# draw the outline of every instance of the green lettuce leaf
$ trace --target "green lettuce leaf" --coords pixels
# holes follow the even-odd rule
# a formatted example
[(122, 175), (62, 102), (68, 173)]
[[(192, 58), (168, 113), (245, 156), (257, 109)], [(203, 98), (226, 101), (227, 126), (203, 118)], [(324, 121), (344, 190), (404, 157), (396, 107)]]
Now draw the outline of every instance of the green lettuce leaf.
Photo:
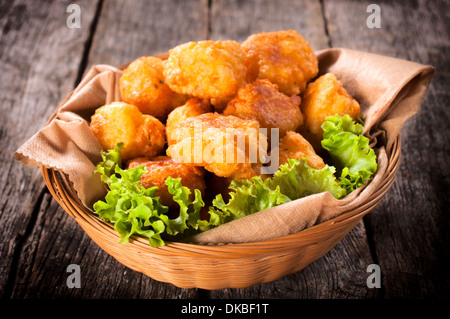
[(179, 205), (179, 215), (175, 218), (169, 218), (169, 208), (160, 204), (159, 198), (155, 196), (156, 187), (146, 189), (140, 185), (140, 177), (147, 171), (144, 165), (123, 171), (120, 154), (124, 145), (118, 144), (115, 149), (108, 152), (102, 152), (102, 162), (98, 164), (95, 170), (108, 187), (108, 192), (104, 201), (99, 201), (94, 204), (94, 209), (101, 219), (113, 224), (115, 229), (120, 235), (120, 242), (128, 242), (131, 235), (138, 235), (149, 239), (150, 245), (156, 247), (164, 245), (164, 238), (168, 238), (207, 230), (233, 220), (289, 202), (309, 195), (329, 191), (335, 198), (340, 199), (364, 184), (376, 172), (377, 164), (375, 152), (369, 145), (369, 139), (362, 135), (363, 125), (354, 122), (349, 115), (328, 117), (322, 126), (324, 132), (322, 146), (330, 155), (333, 165), (327, 165), (319, 170), (309, 167), (306, 158), (297, 160), (291, 159), (285, 164), (280, 166), (278, 171), (271, 177), (264, 180), (258, 176), (248, 180), (232, 181), (230, 185), (229, 200), (225, 201), (221, 194), (216, 195), (209, 209), (209, 220), (202, 219), (200, 214), (205, 205), (199, 190), (194, 190), (194, 199), (191, 201), (191, 190), (181, 184), (181, 179), (169, 177), (165, 182), (173, 199)]
[(320, 170), (314, 169), (307, 165), (307, 158), (297, 160), (290, 159), (288, 163), (280, 166), (279, 170), (270, 178), (263, 180), (258, 176), (254, 177), (250, 180), (232, 181), (230, 188), (232, 190), (229, 194), (231, 198), (225, 203), (221, 194), (217, 195), (213, 202), (214, 207), (210, 207), (210, 212), (221, 212), (226, 216), (225, 222), (236, 219), (261, 211), (313, 194), (328, 191), (337, 198), (342, 198), (348, 193), (339, 185), (339, 181), (334, 176), (334, 167), (327, 166)]
[(323, 139), (321, 143), (323, 148), (328, 151), (333, 163), (337, 170), (337, 175), (340, 181), (340, 185), (349, 193), (361, 186), (377, 171), (377, 160), (375, 152), (369, 145), (369, 139), (361, 134), (363, 130), (363, 124), (355, 123), (349, 115), (339, 116), (335, 115), (327, 118), (322, 127), (324, 131)]
[(171, 177), (167, 178), (166, 185), (175, 202), (179, 203), (179, 215), (175, 218), (169, 218), (169, 208), (159, 203), (159, 197), (154, 195), (157, 187), (145, 188), (140, 185), (140, 178), (146, 171), (145, 166), (141, 165), (135, 168), (126, 170), (121, 168), (121, 158), (120, 154), (123, 144), (118, 144), (115, 149), (107, 152), (102, 152), (102, 161), (96, 167), (95, 172), (100, 174), (101, 178), (106, 184), (109, 190), (104, 200), (97, 201), (93, 206), (95, 212), (102, 220), (112, 223), (120, 236), (120, 243), (129, 242), (130, 236), (137, 235), (148, 238), (151, 246), (156, 247), (165, 245), (162, 235), (169, 235), (173, 236), (184, 233), (187, 229), (204, 230), (219, 225), (222, 219), (218, 218), (220, 212), (215, 214), (211, 221), (200, 220), (200, 210), (205, 206), (199, 190), (195, 190), (194, 200), (190, 199), (190, 189), (182, 185), (180, 178), (176, 179)]
[(334, 174), (335, 172), (335, 168), (327, 165), (320, 170), (311, 168), (307, 163), (307, 158), (303, 158), (298, 160), (290, 159), (287, 164), (281, 165), (279, 169), (270, 180), (270, 185), (273, 187), (277, 187), (280, 189), (281, 193), (293, 200), (310, 195), (328, 191), (335, 197), (339, 199), (348, 194), (340, 185)]
[(325, 133), (322, 145), (331, 155), (333, 166), (327, 165), (319, 170), (311, 168), (307, 163), (307, 158), (295, 160), (291, 159), (285, 164), (280, 166), (273, 176), (262, 181), (260, 177), (255, 177), (250, 180), (238, 181), (232, 181), (230, 188), (230, 198), (227, 203), (219, 193), (213, 201), (214, 207), (210, 207), (210, 212), (222, 212), (225, 217), (225, 222), (236, 219), (313, 194), (324, 192), (330, 192), (336, 199), (341, 199), (366, 182), (377, 169), (377, 164), (374, 150), (370, 148), (368, 139), (362, 135), (363, 125), (354, 122), (350, 116), (346, 115), (342, 117), (338, 116), (329, 117), (322, 127)]
[(256, 176), (248, 180), (233, 180), (230, 185), (231, 192), (229, 193), (230, 198), (226, 204), (223, 198), (219, 193), (213, 201), (213, 207), (210, 207), (210, 214), (215, 213), (219, 215), (221, 211), (225, 222), (236, 219), (279, 205), (289, 202), (291, 199), (281, 193), (279, 187), (273, 187), (269, 186), (269, 179), (263, 181), (260, 176)]

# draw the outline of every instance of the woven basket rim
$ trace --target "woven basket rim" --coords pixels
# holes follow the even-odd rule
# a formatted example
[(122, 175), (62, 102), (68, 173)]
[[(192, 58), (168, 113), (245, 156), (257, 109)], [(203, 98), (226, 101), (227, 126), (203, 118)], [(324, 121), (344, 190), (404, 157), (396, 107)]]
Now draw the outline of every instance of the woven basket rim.
[[(331, 219), (315, 225), (296, 233), (282, 236), (261, 241), (244, 243), (212, 244), (203, 244), (167, 241), (165, 246), (155, 248), (150, 246), (147, 240), (138, 236), (133, 236), (129, 244), (139, 246), (156, 254), (160, 253), (164, 255), (178, 251), (182, 254), (184, 252), (189, 255), (193, 253), (202, 255), (208, 252), (239, 253), (240, 250), (244, 250), (247, 254), (253, 252), (255, 256), (261, 253), (260, 248), (264, 251), (290, 249), (300, 243), (315, 242), (315, 239), (308, 240), (308, 236), (315, 235), (321, 232), (329, 232), (355, 220), (359, 220), (378, 204), (393, 184), (399, 166), (401, 145), (399, 135), (393, 146), (392, 151), (389, 157), (389, 164), (384, 177), (385, 183), (378, 189), (364, 202), (354, 210), (345, 212)], [(48, 188), (53, 196), (64, 209), (68, 213), (78, 221), (83, 217), (94, 227), (109, 228), (113, 236), (119, 238), (112, 225), (102, 220), (90, 209), (84, 206), (76, 196), (75, 192), (66, 178), (61, 178), (63, 174), (52, 168), (41, 167), (41, 172)]]
[[(333, 218), (292, 234), (255, 242), (220, 244), (201, 244), (167, 241), (165, 245), (157, 248), (151, 247), (147, 239), (131, 235), (131, 241), (126, 244), (119, 244), (119, 235), (112, 225), (102, 220), (90, 209), (84, 206), (64, 173), (49, 167), (41, 167), (41, 174), (51, 194), (60, 205), (82, 228), (94, 242), (115, 259), (129, 268), (142, 273), (156, 280), (169, 283), (182, 288), (222, 289), (223, 288), (244, 288), (255, 284), (268, 282), (298, 271), (325, 254), (356, 226), (359, 221), (377, 205), (392, 186), (400, 165), (401, 147), (401, 139), (398, 135), (388, 153), (388, 164), (379, 187), (360, 205)], [(156, 56), (163, 59), (167, 58), (167, 52)], [(56, 116), (57, 110), (49, 118), (48, 123)], [(129, 64), (124, 64), (118, 68), (123, 69)]]
[(86, 209), (79, 199), (74, 197), (75, 192), (61, 173), (51, 168), (42, 167), (41, 172), (49, 191), (55, 199), (70, 216), (74, 218), (87, 234), (97, 245), (123, 265), (159, 281), (169, 283), (181, 288), (219, 289), (228, 288), (245, 288), (256, 284), (269, 282), (299, 271), (324, 255), (355, 227), (359, 221), (379, 203), (393, 184), (400, 164), (401, 146), (400, 136), (398, 136), (388, 156), (388, 166), (384, 174), (381, 186), (359, 206), (351, 211), (345, 212), (334, 218), (293, 234), (257, 242), (211, 245), (175, 242), (167, 242), (164, 246), (155, 248), (150, 246), (147, 240), (133, 236), (134, 240), (127, 244), (120, 244), (118, 235), (111, 224), (104, 222), (93, 212)]

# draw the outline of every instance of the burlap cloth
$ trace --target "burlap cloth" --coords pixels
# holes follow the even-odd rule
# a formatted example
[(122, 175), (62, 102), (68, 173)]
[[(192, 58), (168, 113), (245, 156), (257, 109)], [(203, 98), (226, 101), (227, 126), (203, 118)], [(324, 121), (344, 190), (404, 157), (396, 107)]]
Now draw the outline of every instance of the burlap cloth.
[[(337, 200), (329, 193), (316, 194), (236, 220), (192, 237), (192, 241), (198, 243), (236, 243), (258, 241), (294, 233), (334, 217), (359, 205), (377, 189), (384, 177), (391, 148), (405, 122), (417, 113), (434, 73), (434, 67), (400, 59), (345, 49), (329, 49), (318, 52), (320, 74), (333, 72), (351, 95), (360, 102), (362, 114), (365, 120), (365, 134), (375, 141), (378, 160), (378, 170), (371, 181), (341, 200)], [(80, 199), (89, 208), (96, 200), (103, 199), (106, 193), (104, 185), (97, 176), (92, 174), (96, 164), (101, 160), (100, 154), (101, 148), (89, 127), (90, 118), (94, 113), (95, 109), (107, 103), (120, 100), (118, 81), (122, 73), (121, 69), (106, 65), (97, 65), (92, 67), (79, 85), (58, 107), (46, 126), (24, 143), (15, 153), (15, 158), (25, 164), (31, 164), (55, 169), (67, 175)]]

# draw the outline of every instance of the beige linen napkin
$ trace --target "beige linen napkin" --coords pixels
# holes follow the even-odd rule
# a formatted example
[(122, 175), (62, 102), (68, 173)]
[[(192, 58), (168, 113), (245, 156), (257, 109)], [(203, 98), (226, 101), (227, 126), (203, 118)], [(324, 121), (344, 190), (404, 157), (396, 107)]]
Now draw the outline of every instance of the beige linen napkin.
[(92, 67), (77, 87), (60, 105), (53, 114), (47, 125), (28, 140), (15, 152), (15, 157), (23, 163), (36, 165), (55, 169), (66, 174), (69, 180), (73, 183), (73, 187), (81, 201), (89, 208), (94, 202), (104, 197), (106, 190), (98, 175), (92, 175), (96, 163), (101, 160), (101, 147), (89, 127), (90, 118), (98, 107), (114, 101), (120, 101), (120, 95), (118, 87), (118, 81), (121, 75), (122, 71), (114, 67), (106, 65), (97, 65)]
[[(343, 199), (338, 200), (328, 193), (316, 194), (236, 220), (192, 237), (192, 242), (213, 244), (224, 243), (238, 243), (264, 240), (294, 233), (318, 223), (331, 219), (348, 210), (359, 205), (375, 191), (383, 179), (392, 145), (405, 122), (417, 113), (434, 72), (433, 67), (395, 58), (346, 49), (328, 49), (318, 52), (320, 75), (330, 71), (335, 74), (350, 94), (360, 102), (362, 114), (365, 120), (365, 133), (375, 144), (378, 157), (378, 170), (368, 185), (355, 191)], [(97, 200), (104, 198), (106, 190), (102, 182), (92, 172), (100, 158), (101, 147), (90, 130), (88, 122), (97, 107), (115, 101), (121, 101), (117, 82), (122, 73), (121, 69), (105, 65), (95, 65), (78, 86), (59, 106), (46, 126), (22, 145), (15, 153), (16, 158), (25, 164), (31, 164), (55, 169), (67, 175), (80, 199), (88, 208)]]

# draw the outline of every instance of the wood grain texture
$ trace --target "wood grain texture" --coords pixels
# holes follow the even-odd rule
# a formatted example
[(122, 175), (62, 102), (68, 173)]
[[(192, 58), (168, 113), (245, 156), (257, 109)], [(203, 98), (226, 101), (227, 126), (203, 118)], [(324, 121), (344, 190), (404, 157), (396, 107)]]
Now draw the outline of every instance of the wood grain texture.
[(234, 0), (230, 1), (222, 1), (212, 0), (211, 5), (210, 38), (214, 40), (227, 39), (232, 39), (239, 42), (244, 41), (250, 34), (261, 32), (267, 32), (291, 29), (295, 29), (307, 39), (311, 44), (314, 50), (320, 50), (328, 47), (324, 23), (321, 10), (321, 6), (319, 1), (272, 1), (268, 0), (258, 1), (257, 0), (245, 1)]
[(207, 37), (208, 15), (208, 5), (206, 0), (185, 1), (179, 0), (163, 0), (147, 1), (143, 0), (129, 1), (114, 1), (106, 0), (103, 4), (100, 19), (93, 40), (92, 48), (89, 54), (89, 65), (98, 64), (108, 64), (118, 66), (129, 62), (141, 56), (162, 53), (179, 44), (193, 40), (202, 40)]
[[(244, 289), (234, 290), (214, 291), (210, 293), (210, 298), (254, 298), (260, 296), (266, 296), (272, 298), (302, 298), (306, 299), (355, 298), (377, 298), (379, 291), (367, 288), (366, 281), (368, 275), (366, 271), (367, 266), (373, 263), (365, 232), (364, 226), (361, 221), (358, 227), (326, 255), (298, 273), (280, 279), (274, 282)], [(314, 1), (212, 1), (211, 30), (210, 38), (215, 39), (232, 39), (243, 42), (251, 33), (264, 32), (291, 29), (295, 29), (305, 37), (316, 51), (327, 48), (328, 44), (325, 22), (322, 15), (321, 2)]]
[(325, 1), (325, 8), (331, 40), (334, 46), (342, 46), (401, 58), (432, 65), (437, 69), (418, 116), (406, 123), (402, 131), (402, 161), (396, 182), (379, 207), (366, 217), (367, 225), (373, 235), (373, 241), (383, 280), (383, 298), (413, 298), (450, 297), (450, 277), (447, 270), (449, 265), (450, 257), (448, 228), (450, 224), (450, 219), (448, 215), (450, 193), (448, 157), (450, 153), (450, 130), (448, 124), (450, 120), (448, 82), (450, 75), (448, 56), (450, 45), (448, 34), (450, 27), (449, 3), (445, 1), (404, 1), (400, 2), (378, 1), (381, 11), (381, 29), (370, 29), (366, 25), (368, 3), (352, 1)]
[[(447, 164), (450, 147), (449, 111), (450, 97), (447, 84), (450, 79), (450, 69), (448, 65), (450, 14), (449, 2), (420, 0), (397, 2), (377, 1), (381, 8), (381, 29), (369, 29), (366, 24), (368, 2), (316, 0), (250, 1), (190, 0), (121, 1), (117, 0), (79, 1), (82, 16), (80, 29), (69, 29), (66, 25), (68, 1), (16, 1), (0, 1), (0, 67), (2, 71), (0, 85), (0, 108), (3, 119), (0, 123), (0, 226), (4, 239), (0, 247), (0, 299), (100, 298), (105, 299), (134, 298), (201, 298), (224, 299), (232, 298), (353, 299), (450, 297), (450, 276), (447, 269), (450, 264), (449, 227), (450, 170)], [(406, 124), (402, 132), (402, 162), (396, 182), (380, 205), (337, 245), (321, 258), (301, 271), (272, 282), (243, 289), (226, 289), (210, 291), (183, 289), (155, 281), (122, 265), (98, 247), (68, 214), (63, 211), (47, 191), (38, 168), (23, 166), (13, 159), (13, 151), (44, 124), (57, 105), (72, 89), (91, 65), (101, 63), (120, 65), (143, 55), (160, 53), (188, 40), (221, 39), (244, 40), (250, 33), (291, 29), (299, 30), (317, 51), (331, 46), (358, 49), (411, 60), (435, 66), (436, 72), (419, 114)], [(380, 264), (382, 274), (382, 289), (367, 288), (367, 266), (372, 263)], [(81, 270), (81, 289), (69, 289), (66, 284), (69, 264), (78, 264)]]
[(370, 252), (367, 245), (365, 230), (363, 224), (359, 223), (347, 236), (325, 255), (299, 272), (281, 278), (273, 282), (257, 285), (242, 289), (223, 289), (209, 292), (210, 297), (216, 299), (225, 299), (230, 298), (235, 299), (255, 299), (259, 298), (278, 299), (371, 299), (379, 297), (379, 290), (368, 288), (366, 283), (368, 274), (366, 270), (368, 265), (372, 263)]
[(69, 2), (57, 1), (3, 1), (0, 6), (0, 68), (2, 72), (2, 79), (0, 83), (0, 104), (2, 119), (0, 126), (0, 161), (1, 165), (0, 184), (0, 230), (5, 238), (0, 246), (0, 297), (9, 297), (18, 279), (16, 269), (23, 261), (27, 254), (22, 246), (36, 225), (36, 221), (43, 212), (38, 207), (46, 191), (39, 169), (35, 167), (27, 167), (14, 160), (13, 153), (23, 142), (42, 127), (61, 99), (72, 90), (82, 55), (84, 44), (89, 34), (89, 24), (93, 17), (90, 12), (95, 5), (94, 1), (82, 1), (78, 2), (87, 9), (83, 16), (82, 29), (69, 29), (66, 24), (66, 9)]
[[(27, 299), (31, 298), (44, 299), (58, 298), (121, 299), (194, 298), (196, 290), (181, 290), (167, 284), (161, 284), (133, 271), (122, 265), (101, 249), (91, 240), (71, 217), (60, 209), (59, 205), (52, 199), (50, 194), (45, 194), (40, 207), (36, 226), (23, 244), (23, 257), (17, 270), (17, 279), (12, 292), (12, 299)], [(66, 281), (72, 272), (67, 267), (72, 264), (80, 266), (80, 288), (69, 288)]]
[[(40, 258), (48, 255), (62, 258), (48, 265), (48, 275), (35, 280), (41, 285), (57, 288), (46, 296), (63, 296), (73, 298), (100, 298), (104, 299), (135, 298), (197, 298), (199, 293), (197, 289), (180, 289), (172, 285), (155, 281), (144, 275), (122, 265), (100, 248), (88, 237), (77, 223), (65, 214), (61, 221), (54, 219), (47, 225), (45, 242), (38, 248), (43, 250), (35, 255)], [(94, 31), (84, 73), (93, 64), (109, 64), (119, 66), (143, 55), (155, 54), (166, 51), (172, 46), (193, 39), (206, 38), (207, 14), (207, 3), (203, 1), (103, 1)], [(82, 281), (80, 290), (67, 288), (66, 279), (70, 275), (66, 271), (67, 266), (72, 263), (80, 266)], [(28, 294), (22, 297), (38, 296), (43, 293), (39, 286), (28, 285)], [(46, 209), (46, 214), (52, 214), (53, 204)], [(16, 295), (21, 297), (24, 289), (19, 289)], [(32, 232), (29, 238), (33, 238), (39, 234)], [(45, 260), (39, 260), (34, 264), (41, 265)], [(37, 273), (33, 269), (24, 272)]]

